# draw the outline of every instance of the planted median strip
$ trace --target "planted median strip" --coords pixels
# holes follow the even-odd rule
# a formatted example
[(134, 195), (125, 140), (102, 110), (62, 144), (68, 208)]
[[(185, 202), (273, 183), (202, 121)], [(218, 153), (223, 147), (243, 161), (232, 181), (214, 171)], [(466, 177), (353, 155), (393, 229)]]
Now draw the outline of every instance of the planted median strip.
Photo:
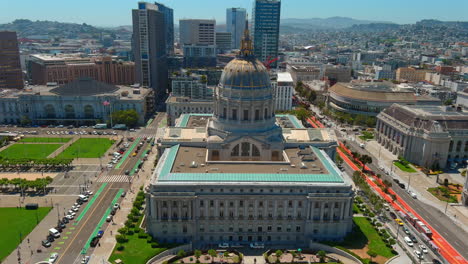
[(121, 160), (116, 166), (115, 169), (119, 169), (123, 163), (133, 151), (133, 150), (138, 144), (140, 140), (140, 138), (136, 138), (138, 139), (135, 139), (135, 141), (124, 155)]
[(115, 196), (107, 210), (105, 212), (98, 224), (85, 244), (81, 252), (81, 254), (86, 254), (87, 250), (89, 249), (91, 240), (97, 235), (98, 231), (99, 231), (106, 220), (107, 217), (110, 213), (112, 209), (112, 205), (114, 205), (118, 200), (124, 190), (123, 189), (119, 189), (119, 190)]
[(74, 224), (72, 225), (77, 225), (78, 223), (84, 216), (90, 208), (95, 201), (96, 201), (98, 197), (102, 192), (106, 186), (107, 184), (108, 183), (103, 183), (99, 189), (94, 195), (80, 214), (76, 219)]

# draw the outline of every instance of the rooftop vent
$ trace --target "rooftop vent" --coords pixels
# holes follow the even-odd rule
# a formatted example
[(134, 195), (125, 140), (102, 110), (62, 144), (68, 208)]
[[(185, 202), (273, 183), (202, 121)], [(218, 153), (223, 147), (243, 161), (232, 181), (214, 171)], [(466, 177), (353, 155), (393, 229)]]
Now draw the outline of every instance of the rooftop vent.
[(190, 165), (190, 168), (197, 168), (198, 166), (198, 164), (194, 161), (192, 161)]
[(280, 171), (288, 171), (288, 168), (280, 168)]
[(301, 167), (299, 168), (303, 169), (307, 169), (308, 168), (306, 164), (303, 162), (301, 162)]

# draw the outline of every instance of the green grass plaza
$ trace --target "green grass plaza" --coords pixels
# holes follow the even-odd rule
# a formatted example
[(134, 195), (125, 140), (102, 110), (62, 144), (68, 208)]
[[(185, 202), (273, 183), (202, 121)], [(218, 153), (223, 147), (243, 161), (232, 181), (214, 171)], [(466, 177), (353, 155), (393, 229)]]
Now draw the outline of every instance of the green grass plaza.
[(0, 208), (0, 234), (2, 234), (0, 241), (0, 262), (2, 262), (20, 243), (50, 211), (52, 207), (44, 207), (33, 210), (19, 209), (15, 207), (10, 207), (6, 208)]

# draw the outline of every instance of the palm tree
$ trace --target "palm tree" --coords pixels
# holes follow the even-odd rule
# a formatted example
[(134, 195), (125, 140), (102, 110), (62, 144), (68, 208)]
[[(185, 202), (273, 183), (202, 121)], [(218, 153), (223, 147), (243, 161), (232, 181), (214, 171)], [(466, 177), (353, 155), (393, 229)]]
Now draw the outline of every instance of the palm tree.
[(321, 250), (317, 252), (317, 254), (320, 258), (320, 262), (325, 262), (326, 252), (322, 250)]

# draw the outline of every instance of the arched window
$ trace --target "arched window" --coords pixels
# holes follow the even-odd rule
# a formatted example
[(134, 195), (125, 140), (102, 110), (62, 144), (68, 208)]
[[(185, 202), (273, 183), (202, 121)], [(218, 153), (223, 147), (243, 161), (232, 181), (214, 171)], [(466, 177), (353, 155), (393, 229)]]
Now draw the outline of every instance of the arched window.
[(241, 156), (250, 156), (250, 143), (246, 142), (242, 142), (244, 143), (241, 143)]
[(75, 117), (75, 111), (73, 106), (71, 105), (66, 105), (64, 109), (65, 114), (65, 118), (70, 119), (74, 119)]
[(266, 107), (264, 110), (264, 119), (267, 119), (268, 117), (268, 110)]
[(87, 119), (93, 119), (94, 117), (94, 110), (93, 106), (89, 105), (86, 105), (84, 108), (84, 117)]
[(212, 153), (212, 160), (219, 160), (220, 156), (219, 158), (219, 151), (217, 150), (213, 150)]
[(56, 118), (56, 114), (54, 106), (50, 104), (49, 104), (45, 106), (44, 109), (45, 114), (46, 118)]
[(239, 156), (239, 145), (237, 145), (232, 149), (231, 154), (231, 156)]
[(272, 161), (278, 161), (279, 159), (279, 151), (272, 151)]
[(260, 156), (260, 152), (257, 146), (252, 144), (252, 155), (253, 157), (257, 157)]
[(458, 153), (461, 149), (462, 141), (458, 141), (457, 144), (456, 150)]

